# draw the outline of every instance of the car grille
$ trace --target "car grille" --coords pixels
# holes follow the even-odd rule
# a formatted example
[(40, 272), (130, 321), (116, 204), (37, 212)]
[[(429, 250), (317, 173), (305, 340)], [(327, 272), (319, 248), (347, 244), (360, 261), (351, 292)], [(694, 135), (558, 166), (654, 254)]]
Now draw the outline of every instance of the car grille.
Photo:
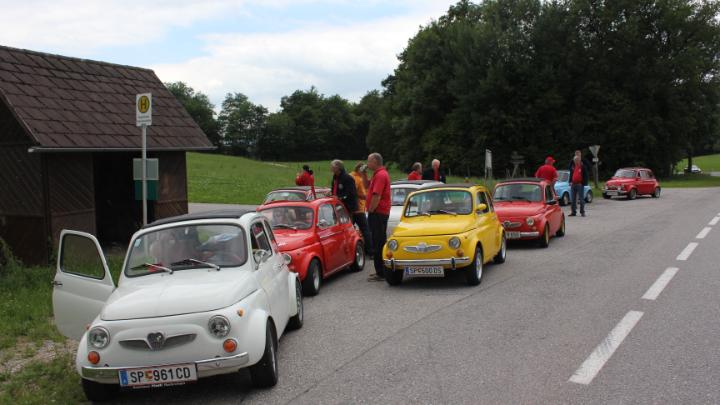
[(195, 340), (196, 334), (185, 334), (172, 336), (165, 338), (164, 342), (161, 347), (154, 348), (151, 346), (147, 339), (133, 339), (123, 340), (119, 342), (122, 347), (133, 350), (145, 350), (149, 351), (162, 350), (183, 345), (191, 342)]
[(403, 248), (406, 252), (415, 253), (429, 253), (439, 251), (443, 247), (434, 244), (430, 245), (422, 242), (415, 246), (410, 245)]
[(520, 227), (522, 225), (521, 222), (508, 221), (504, 221), (503, 224), (504, 228), (507, 229), (511, 229)]

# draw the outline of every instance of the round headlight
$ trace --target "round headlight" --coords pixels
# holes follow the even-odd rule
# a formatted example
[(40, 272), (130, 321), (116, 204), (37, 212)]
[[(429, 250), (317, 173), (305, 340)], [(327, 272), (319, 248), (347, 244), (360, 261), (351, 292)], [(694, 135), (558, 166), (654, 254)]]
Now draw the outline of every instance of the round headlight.
[(388, 249), (392, 251), (396, 251), (398, 248), (398, 243), (396, 240), (392, 239), (389, 241), (388, 242)]
[(208, 328), (211, 335), (218, 338), (222, 338), (228, 335), (231, 328), (230, 322), (224, 316), (216, 315), (211, 318), (208, 323)]
[(109, 333), (105, 328), (101, 327), (96, 327), (91, 329), (88, 333), (88, 338), (87, 340), (90, 346), (97, 349), (101, 349), (106, 347), (110, 341), (110, 337)]
[(527, 219), (526, 217), (526, 221), (527, 225), (532, 226), (534, 223), (534, 219), (530, 217), (528, 217)]
[(460, 247), (461, 243), (461, 242), (460, 238), (456, 237), (451, 237), (453, 238), (450, 238), (448, 243), (449, 247), (453, 249), (457, 249)]

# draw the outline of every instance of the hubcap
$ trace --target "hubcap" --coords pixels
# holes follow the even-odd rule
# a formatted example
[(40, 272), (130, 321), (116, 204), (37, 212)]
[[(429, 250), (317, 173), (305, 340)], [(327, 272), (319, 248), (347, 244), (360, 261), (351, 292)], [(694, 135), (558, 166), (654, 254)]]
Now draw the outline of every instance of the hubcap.
[(277, 371), (276, 356), (274, 339), (272, 339), (272, 335), (270, 335), (271, 340), (270, 343), (270, 352), (271, 350), (270, 357), (271, 367), (274, 373), (278, 372)]
[(506, 256), (506, 239), (504, 236), (502, 240), (501, 252), (501, 256), (504, 260)]
[(313, 274), (313, 285), (316, 290), (319, 289), (320, 281), (320, 277), (319, 270), (316, 264), (313, 268), (314, 269)]
[(358, 266), (359, 267), (363, 267), (364, 263), (364, 254), (363, 250), (360, 245), (357, 245), (356, 248), (356, 262)]
[(304, 309), (302, 299), (302, 293), (300, 285), (296, 282), (296, 303), (298, 312), (298, 316), (301, 322), (304, 318)]
[(481, 256), (482, 252), (478, 249), (477, 251), (476, 249), (476, 270), (477, 278), (481, 280), (483, 268), (483, 260)]

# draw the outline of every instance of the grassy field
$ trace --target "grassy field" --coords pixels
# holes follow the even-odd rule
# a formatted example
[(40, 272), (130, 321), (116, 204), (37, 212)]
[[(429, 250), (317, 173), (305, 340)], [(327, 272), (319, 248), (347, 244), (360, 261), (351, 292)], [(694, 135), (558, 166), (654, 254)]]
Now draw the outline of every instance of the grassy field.
[[(716, 171), (720, 172), (720, 154), (715, 154), (713, 155), (699, 156), (693, 158), (693, 164), (698, 166), (704, 172)], [(678, 170), (682, 170), (687, 167), (687, 158), (678, 163), (677, 168)]]

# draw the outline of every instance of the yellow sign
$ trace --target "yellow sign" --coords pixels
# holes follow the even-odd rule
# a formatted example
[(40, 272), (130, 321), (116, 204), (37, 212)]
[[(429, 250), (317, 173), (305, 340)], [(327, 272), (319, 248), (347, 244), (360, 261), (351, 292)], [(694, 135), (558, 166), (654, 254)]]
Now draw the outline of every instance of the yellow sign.
[(152, 125), (152, 93), (142, 93), (136, 95), (136, 122), (137, 126), (148, 126)]
[(150, 107), (150, 99), (146, 96), (144, 95), (139, 98), (138, 103), (138, 110), (142, 113), (147, 113)]

